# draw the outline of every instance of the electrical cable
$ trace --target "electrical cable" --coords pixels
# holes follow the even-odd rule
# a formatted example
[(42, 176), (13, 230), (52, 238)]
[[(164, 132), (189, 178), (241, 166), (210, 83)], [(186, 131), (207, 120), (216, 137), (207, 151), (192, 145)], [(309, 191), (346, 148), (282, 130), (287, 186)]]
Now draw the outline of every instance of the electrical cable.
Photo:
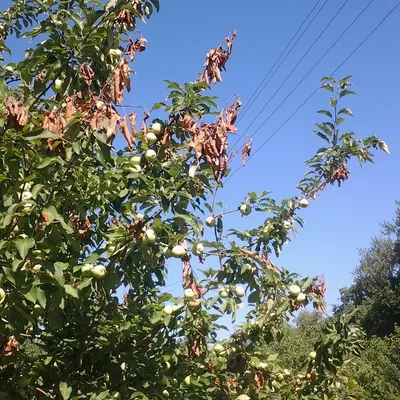
[[(330, 75), (332, 76), (353, 56), (365, 43), (380, 27), (387, 19), (400, 5), (400, 0), (385, 16), (375, 27), (359, 44), (344, 60), (342, 63), (340, 63)], [(317, 88), (305, 99), (301, 105), (297, 107), (295, 111), (269, 136), (257, 149), (248, 159), (248, 162), (277, 134), (289, 121), (314, 95), (319, 89)], [(235, 175), (243, 166), (240, 166), (231, 173), (225, 181), (225, 183)]]
[[(291, 39), (274, 63), (256, 89), (255, 89), (250, 98), (244, 107), (239, 117), (238, 124), (242, 118), (246, 115), (247, 111), (258, 97), (265, 86), (263, 88), (253, 101), (253, 99), (257, 92), (261, 87), (267, 79), (270, 74), (278, 63), (281, 58), (294, 40), (297, 35), (310, 17), (318, 5), (323, 0), (319, 0), (314, 6)], [(327, 2), (326, 0), (323, 5), (318, 11), (312, 20), (292, 47), (284, 59), (278, 67), (274, 74), (275, 74), (278, 69), (290, 54), (300, 39), (301, 39), (320, 12)]]
[[(275, 97), (297, 68), (306, 57), (326, 31), (333, 22), (344, 8), (350, 0), (346, 0), (344, 3), (335, 14), (328, 23), (302, 57), (288, 75), (283, 82), (265, 104), (256, 116), (247, 127), (243, 133), (242, 133), (241, 137), (243, 137), (250, 128), (259, 117), (265, 109)], [(236, 145), (240, 139), (240, 137), (232, 147), (232, 151)]]

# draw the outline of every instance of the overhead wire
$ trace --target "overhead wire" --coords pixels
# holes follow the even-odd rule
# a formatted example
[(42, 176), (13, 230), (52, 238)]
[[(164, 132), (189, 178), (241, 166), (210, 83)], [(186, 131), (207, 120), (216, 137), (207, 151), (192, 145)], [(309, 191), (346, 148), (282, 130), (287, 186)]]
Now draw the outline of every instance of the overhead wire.
[[(353, 56), (365, 43), (381, 26), (385, 22), (389, 16), (393, 14), (400, 5), (400, 0), (384, 17), (375, 27), (356, 47), (335, 69), (330, 75), (332, 76)], [(248, 159), (247, 162), (248, 162), (269, 142), (298, 112), (317, 92), (320, 88), (317, 88), (306, 98), (286, 120), (265, 140)], [(243, 166), (239, 166), (239, 167), (235, 169), (233, 173), (231, 173), (225, 181), (225, 183), (235, 175)]]
[(372, 4), (376, 0), (370, 0), (370, 1), (340, 35), (332, 45), (326, 51), (311, 68), (302, 78), (296, 85), (282, 101), (274, 110), (263, 122), (250, 137), (251, 138), (255, 136), (259, 131), (264, 124), (269, 121), (269, 120), (280, 108), (286, 101), (303, 82), (310, 74), (328, 54), (348, 31), (357, 21), (363, 14)]
[[(323, 1), (322, 0), (318, 0), (314, 6), (290, 40), (279, 56), (274, 63), (252, 94), (250, 98), (243, 108), (242, 112), (238, 119), (238, 123), (245, 116), (247, 112), (247, 108), (250, 108), (254, 102), (259, 96), (265, 87), (265, 84), (259, 94), (255, 95), (267, 79), (270, 74), (278, 63), (281, 58), (292, 43), (305, 24), (319, 4)], [(325, 5), (327, 4), (327, 0), (325, 2), (315, 15), (304, 31), (302, 33), (280, 64), (277, 69), (274, 73), (275, 74), (284, 61), (285, 61), (299, 41), (304, 35), (312, 23), (322, 10)], [(267, 83), (271, 80), (272, 76)]]
[(232, 150), (240, 140), (246, 133), (260, 116), (265, 109), (275, 97), (279, 92), (280, 90), (289, 79), (296, 70), (297, 68), (306, 57), (326, 31), (329, 27), (334, 21), (350, 0), (346, 0), (335, 14), (330, 20), (323, 30), (321, 31), (315, 40), (308, 49), (298, 62), (293, 68), (282, 83), (272, 95), (259, 112), (254, 118), (241, 135), (241, 136), (235, 143), (232, 147)]

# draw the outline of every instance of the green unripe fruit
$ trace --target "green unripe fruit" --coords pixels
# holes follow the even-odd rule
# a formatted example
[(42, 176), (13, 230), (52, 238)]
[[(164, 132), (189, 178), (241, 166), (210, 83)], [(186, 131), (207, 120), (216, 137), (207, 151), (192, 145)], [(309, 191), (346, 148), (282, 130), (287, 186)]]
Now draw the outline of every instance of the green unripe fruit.
[(210, 216), (208, 217), (207, 217), (205, 222), (208, 227), (215, 227), (216, 223), (216, 221), (214, 217)]
[(301, 303), (305, 302), (306, 299), (306, 295), (305, 294), (301, 292), (296, 298), (296, 301), (300, 303)]
[(240, 207), (240, 211), (243, 216), (246, 216), (250, 214), (252, 210), (253, 209), (249, 206), (251, 205), (246, 204), (242, 204)]
[(145, 153), (145, 156), (146, 160), (150, 161), (154, 161), (157, 157), (157, 154), (154, 150), (150, 149)]
[(177, 258), (181, 258), (185, 256), (186, 252), (186, 250), (183, 246), (179, 245), (172, 247), (172, 253), (173, 257)]
[(201, 305), (201, 303), (200, 299), (196, 299), (196, 300), (189, 301), (188, 306), (192, 311), (195, 311), (199, 309)]
[(106, 275), (107, 271), (105, 267), (102, 265), (96, 265), (92, 268), (91, 273), (91, 275), (95, 278), (101, 280), (99, 279), (103, 279)]
[(299, 206), (303, 208), (304, 208), (308, 207), (309, 203), (307, 199), (303, 198), (305, 199), (301, 199), (299, 202)]
[(173, 311), (173, 307), (170, 305), (166, 305), (163, 310), (163, 312), (167, 315), (172, 315)]
[(152, 125), (152, 130), (155, 135), (160, 135), (162, 132), (162, 125), (159, 123), (157, 122)]
[(158, 140), (157, 136), (154, 133), (150, 132), (148, 133), (147, 134), (147, 139), (148, 143), (153, 144), (157, 142)]
[(129, 161), (133, 165), (140, 165), (141, 161), (141, 156), (132, 156)]
[(291, 296), (296, 297), (300, 294), (301, 290), (299, 286), (295, 285), (291, 285), (289, 288), (289, 292)]
[(199, 243), (198, 244), (194, 244), (192, 248), (192, 252), (195, 256), (199, 256), (204, 252), (204, 248), (203, 244)]
[(60, 79), (56, 79), (54, 82), (54, 91), (57, 93), (61, 93), (62, 89), (63, 81)]
[(184, 293), (184, 297), (187, 299), (193, 299), (194, 297), (194, 293), (192, 289), (185, 289)]
[(156, 240), (156, 236), (155, 232), (151, 229), (147, 229), (144, 234), (144, 242), (147, 244), (153, 244)]
[(244, 288), (240, 286), (236, 286), (235, 288), (235, 292), (238, 297), (243, 297), (245, 293), (245, 289)]
[(6, 297), (6, 293), (3, 288), (0, 288), (0, 304), (4, 302)]

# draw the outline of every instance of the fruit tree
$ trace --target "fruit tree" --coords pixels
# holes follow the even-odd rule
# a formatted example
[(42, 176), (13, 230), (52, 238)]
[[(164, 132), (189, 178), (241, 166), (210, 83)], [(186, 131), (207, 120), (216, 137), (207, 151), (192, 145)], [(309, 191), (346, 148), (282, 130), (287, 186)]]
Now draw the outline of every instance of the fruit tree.
[[(332, 399), (347, 385), (340, 368), (357, 352), (362, 333), (343, 318), (330, 325), (323, 342), (315, 344), (315, 351), (304, 362), (303, 375), (294, 375), (272, 354), (259, 353), (260, 345), (282, 336), (282, 324), (297, 310), (310, 304), (323, 313), (325, 284), (322, 278), (302, 278), (272, 263), (302, 223), (301, 212), (329, 185), (340, 184), (349, 178), (348, 161), (355, 156), (362, 163), (372, 160), (371, 149), (387, 150), (386, 144), (374, 136), (359, 140), (354, 133), (339, 133), (339, 126), (352, 111), (339, 105), (345, 96), (352, 94), (350, 76), (339, 81), (325, 76), (321, 87), (330, 93), (330, 109), (318, 111), (327, 120), (318, 124), (315, 132), (326, 144), (306, 163), (308, 170), (292, 197), (276, 203), (268, 193), (249, 193), (234, 211), (244, 216), (257, 213), (264, 222), (250, 230), (228, 229), (223, 224), (225, 212), (217, 212), (214, 199), (229, 173), (230, 150), (228, 145), (241, 104), (237, 97), (220, 110), (208, 91), (218, 82), (231, 54), (236, 33), (228, 35), (223, 43), (207, 53), (203, 71), (195, 81), (182, 84), (166, 81), (170, 92), (166, 102), (156, 103), (150, 112), (141, 107), (129, 107), (124, 100), (131, 89), (131, 70), (136, 57), (142, 57), (148, 43), (137, 27), (159, 9), (158, 0), (53, 0), (13, 0), (10, 7), (0, 13), (0, 399), (6, 399), (234, 399)], [(251, 308), (240, 328), (226, 340), (217, 340), (220, 317), (228, 314), (234, 317), (246, 298)], [(170, 259), (181, 262), (183, 282), (181, 298), (173, 297), (165, 287)], [(211, 258), (218, 267), (195, 274), (192, 265), (194, 258), (203, 263)], [(30, 42), (22, 60), (12, 52), (10, 42), (26, 43)], [(251, 142), (243, 148), (243, 163), (251, 151)], [(115, 136), (124, 137), (125, 146), (116, 147)], [(117, 290), (123, 286), (128, 292), (122, 299)]]

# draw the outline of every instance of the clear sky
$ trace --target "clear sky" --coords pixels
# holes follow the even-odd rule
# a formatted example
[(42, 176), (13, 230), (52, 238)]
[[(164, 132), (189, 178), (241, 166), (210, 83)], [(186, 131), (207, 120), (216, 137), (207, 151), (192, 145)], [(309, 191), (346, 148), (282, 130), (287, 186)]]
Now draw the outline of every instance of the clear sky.
[[(345, 98), (345, 106), (353, 110), (354, 118), (345, 124), (342, 129), (355, 132), (361, 137), (376, 134), (387, 142), (392, 155), (378, 154), (375, 158), (375, 164), (360, 168), (356, 162), (351, 164), (351, 179), (340, 188), (330, 188), (301, 213), (307, 223), (293, 242), (284, 249), (278, 264), (303, 275), (325, 275), (328, 284), (327, 301), (331, 305), (338, 302), (339, 288), (351, 284), (352, 278), (351, 272), (358, 264), (358, 249), (368, 247), (371, 236), (379, 233), (379, 223), (394, 217), (395, 200), (400, 198), (400, 188), (398, 176), (400, 169), (400, 142), (398, 118), (400, 83), (399, 77), (400, 57), (398, 42), (400, 35), (400, 6), (336, 74), (337, 78), (351, 74), (357, 96)], [(161, 1), (161, 12), (140, 28), (148, 41), (147, 51), (138, 55), (132, 67), (138, 73), (133, 78), (132, 91), (126, 102), (151, 108), (154, 102), (163, 100), (167, 94), (163, 78), (181, 82), (195, 80), (204, 62), (206, 52), (221, 43), (226, 35), (236, 29), (237, 33), (232, 56), (223, 75), (223, 83), (213, 87), (222, 107), (232, 94), (238, 94), (246, 102), (318, 0), (244, 1), (209, 0), (202, 3), (184, 0)], [(294, 188), (305, 172), (304, 162), (323, 144), (312, 132), (314, 123), (321, 120), (315, 111), (329, 106), (329, 93), (321, 90), (226, 184), (219, 198), (229, 208), (235, 208), (249, 191), (271, 190), (278, 200), (297, 194)], [(331, 73), (355, 48), (396, 4), (399, 0), (375, 0), (355, 24), (259, 131), (253, 138), (253, 148), (257, 149), (309, 95), (319, 84), (320, 78)], [(257, 120), (246, 132), (251, 135), (275, 109), (367, 4), (369, 0), (348, 1), (340, 13)], [(239, 133), (243, 133), (254, 118), (291, 71), (340, 7), (345, 4), (345, 0), (328, 0), (307, 32), (239, 124)], [(258, 225), (266, 216), (253, 213), (244, 219), (237, 216), (227, 217), (227, 223), (239, 228)], [(174, 283), (180, 280), (180, 266), (171, 264), (169, 282)], [(179, 284), (169, 287), (176, 296), (182, 293)], [(233, 169), (240, 165), (240, 155), (232, 163)]]

